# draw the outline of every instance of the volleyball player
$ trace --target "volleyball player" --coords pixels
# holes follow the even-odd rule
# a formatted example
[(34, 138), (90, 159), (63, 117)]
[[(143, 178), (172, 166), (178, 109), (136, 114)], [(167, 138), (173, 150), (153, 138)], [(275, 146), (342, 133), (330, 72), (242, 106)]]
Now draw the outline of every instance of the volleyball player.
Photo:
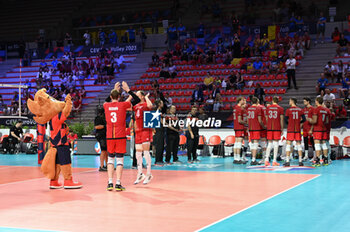
[(243, 97), (239, 97), (237, 100), (238, 104), (234, 107), (233, 112), (234, 126), (235, 136), (234, 153), (234, 159), (233, 163), (238, 164), (245, 162), (246, 161), (240, 160), (240, 156), (242, 147), (243, 140), (245, 133), (245, 124), (247, 123), (244, 119), (243, 114), (243, 110), (242, 106), (246, 103), (246, 99)]
[(251, 141), (250, 149), (252, 154), (252, 158), (251, 165), (258, 165), (258, 163), (256, 160), (256, 156), (260, 138), (261, 134), (261, 130), (265, 128), (265, 126), (262, 120), (262, 109), (259, 105), (259, 101), (258, 98), (254, 97), (251, 99), (252, 105), (247, 110), (248, 116), (248, 120), (249, 134)]
[(329, 160), (331, 152), (331, 148), (329, 140), (330, 140), (331, 122), (331, 121), (335, 119), (335, 115), (330, 109), (330, 102), (325, 102), (323, 106), (324, 106), (327, 111), (328, 117), (328, 123), (326, 123), (326, 132), (323, 139), (324, 139), (327, 146), (328, 154), (328, 162), (324, 162), (326, 165), (330, 163), (330, 160)]
[[(144, 111), (150, 111), (153, 106), (152, 102), (148, 99), (149, 94), (145, 95), (144, 91), (139, 91), (135, 94), (142, 100), (138, 104), (133, 107), (133, 111), (135, 112), (135, 122), (134, 126), (135, 130), (135, 138), (136, 154), (138, 174), (134, 184), (137, 184), (143, 181), (143, 184), (148, 184), (153, 177), (151, 174), (151, 163), (150, 148), (150, 144), (152, 136), (152, 128), (143, 128), (144, 116)], [(147, 169), (147, 173), (145, 176), (142, 171), (142, 165), (143, 161), (142, 152), (145, 158)]]
[(110, 93), (111, 102), (105, 102), (103, 106), (104, 107), (107, 126), (107, 136), (106, 134), (108, 157), (108, 166), (107, 164), (108, 178), (109, 178), (108, 183), (107, 190), (112, 192), (113, 188), (113, 181), (114, 171), (115, 157), (117, 161), (116, 176), (116, 180), (115, 191), (124, 191), (125, 189), (121, 184), (121, 180), (123, 168), (124, 160), (124, 155), (126, 152), (126, 113), (127, 109), (131, 107), (131, 98), (135, 98), (135, 95), (130, 91), (129, 87), (126, 82), (122, 82), (122, 88), (131, 95), (129, 97), (125, 102), (119, 102), (120, 92), (120, 84), (121, 83), (117, 82), (114, 89)]
[(286, 110), (285, 118), (287, 125), (288, 123), (287, 132), (287, 136), (286, 157), (286, 161), (283, 166), (290, 166), (290, 160), (291, 146), (294, 140), (296, 143), (296, 149), (298, 153), (299, 157), (299, 166), (303, 166), (302, 157), (301, 135), (301, 123), (303, 123), (306, 119), (302, 109), (296, 106), (297, 102), (297, 98), (291, 98), (289, 101), (290, 108)]
[(284, 124), (284, 109), (280, 106), (278, 105), (279, 99), (279, 98), (275, 96), (272, 100), (272, 105), (268, 106), (266, 111), (267, 115), (267, 136), (268, 144), (266, 152), (265, 161), (265, 166), (270, 166), (269, 159), (271, 150), (274, 149), (273, 163), (271, 164), (274, 166), (279, 166), (279, 162), (278, 164), (277, 159), (279, 145), (279, 141), (283, 132)]
[(262, 111), (261, 118), (264, 125), (264, 128), (261, 128), (260, 137), (260, 143), (262, 150), (262, 158), (259, 162), (259, 164), (262, 164), (266, 155), (267, 142), (267, 138), (266, 121), (266, 108), (264, 104), (260, 104), (260, 100), (259, 103), (259, 108), (260, 106)]
[[(308, 120), (306, 120), (303, 124), (302, 128), (303, 130), (303, 137), (305, 154), (304, 155), (303, 161), (306, 161), (310, 158), (308, 157), (309, 151), (309, 143), (310, 141), (313, 148), (314, 156), (315, 154), (315, 148), (314, 139), (312, 133), (309, 133), (311, 129), (312, 126)], [(304, 106), (303, 112), (306, 118), (312, 118), (312, 116), (314, 108), (311, 104), (311, 99), (307, 97), (306, 96), (303, 100)]]
[(315, 141), (316, 160), (314, 164), (314, 166), (319, 166), (321, 165), (320, 161), (322, 153), (323, 151), (324, 160), (324, 164), (328, 166), (328, 150), (327, 145), (325, 140), (327, 129), (326, 131), (326, 126), (328, 122), (328, 113), (326, 109), (322, 106), (323, 102), (323, 98), (321, 97), (317, 97), (315, 101), (316, 107), (313, 111), (312, 118), (308, 118), (308, 121), (313, 125), (309, 133), (313, 133)]

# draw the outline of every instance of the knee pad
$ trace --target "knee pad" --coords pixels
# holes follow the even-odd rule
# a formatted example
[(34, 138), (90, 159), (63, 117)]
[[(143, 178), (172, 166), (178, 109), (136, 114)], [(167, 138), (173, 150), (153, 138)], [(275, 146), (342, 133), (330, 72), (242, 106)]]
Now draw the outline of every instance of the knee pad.
[(274, 141), (273, 144), (274, 147), (279, 147), (279, 142), (278, 141)]
[(321, 144), (317, 143), (315, 145), (315, 149), (316, 151), (320, 151), (321, 149)]
[(250, 150), (256, 150), (257, 148), (256, 146), (255, 148), (255, 143), (250, 143)]
[(242, 143), (240, 142), (236, 142), (234, 146), (235, 149), (241, 149), (242, 147)]
[(269, 142), (267, 147), (268, 149), (272, 149), (274, 144), (273, 142)]
[(125, 157), (118, 157), (116, 158), (117, 162), (117, 166), (123, 166), (124, 158)]
[(112, 157), (108, 156), (108, 160), (107, 164), (111, 164), (114, 165), (115, 161), (115, 157)]
[(328, 148), (326, 143), (323, 143), (322, 145), (322, 149), (325, 150), (329, 149)]
[(302, 151), (302, 147), (299, 143), (296, 147), (296, 148), (298, 151)]
[(286, 147), (286, 152), (290, 152), (291, 150), (291, 145), (287, 144)]
[(267, 146), (266, 141), (261, 141), (261, 146), (262, 148), (266, 148)]
[(258, 149), (259, 145), (259, 143), (254, 143), (254, 146), (256, 150)]

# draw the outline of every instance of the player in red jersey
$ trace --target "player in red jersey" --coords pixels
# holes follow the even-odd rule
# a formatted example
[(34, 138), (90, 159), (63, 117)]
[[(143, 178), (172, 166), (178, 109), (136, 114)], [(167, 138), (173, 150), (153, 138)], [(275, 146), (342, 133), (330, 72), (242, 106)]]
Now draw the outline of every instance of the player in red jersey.
[[(260, 143), (263, 153), (263, 157), (259, 162), (259, 164), (265, 163), (264, 162), (266, 156), (267, 140), (267, 130), (264, 128), (262, 128), (260, 134)], [(259, 103), (259, 105), (257, 106), (261, 107), (262, 111), (262, 115), (261, 116), (263, 122), (266, 128), (266, 126), (266, 109), (265, 105)]]
[[(244, 130), (243, 145), (242, 143), (244, 150), (244, 154), (242, 151), (242, 163), (246, 163), (249, 161), (246, 158), (246, 152), (248, 148), (249, 143), (248, 130), (248, 124), (246, 123), (244, 126)], [(247, 116), (248, 118), (247, 111), (248, 105), (246, 101), (245, 102), (242, 106), (243, 114), (242, 112), (243, 117), (243, 121), (246, 122), (248, 122)]]
[(324, 139), (325, 138), (326, 130), (326, 126), (328, 122), (328, 113), (326, 109), (322, 106), (323, 102), (323, 98), (321, 97), (317, 97), (315, 101), (316, 107), (313, 112), (313, 114), (312, 118), (308, 118), (308, 120), (313, 126), (310, 131), (310, 133), (313, 133), (315, 141), (316, 159), (314, 166), (319, 166), (321, 165), (320, 160), (322, 152), (321, 151), (322, 149), (325, 161), (325, 165), (327, 165), (328, 159), (328, 150), (327, 145)]
[(239, 97), (237, 100), (238, 104), (234, 107), (233, 112), (234, 126), (235, 136), (234, 153), (234, 159), (233, 163), (237, 164), (241, 164), (247, 161), (240, 160), (240, 156), (241, 152), (243, 139), (245, 135), (245, 127), (246, 121), (244, 121), (243, 112), (244, 111), (242, 107), (246, 102), (246, 99), (243, 97)]
[[(335, 115), (330, 109), (331, 105), (330, 102), (326, 101), (328, 102), (324, 102), (323, 107), (327, 110), (328, 116), (328, 123), (326, 125), (326, 133), (324, 139), (326, 143), (328, 150), (328, 160), (330, 157), (331, 151), (331, 147), (329, 142), (330, 138), (331, 125), (331, 121), (335, 119)], [(328, 162), (329, 164), (329, 159)]]
[(268, 144), (266, 152), (265, 162), (265, 166), (269, 166), (270, 165), (269, 160), (270, 154), (272, 149), (274, 149), (273, 163), (271, 164), (274, 166), (279, 166), (279, 162), (278, 164), (277, 159), (279, 145), (279, 141), (284, 128), (284, 115), (283, 117), (284, 109), (280, 106), (278, 105), (279, 99), (278, 97), (273, 97), (272, 103), (269, 107), (268, 105), (266, 112), (267, 116), (267, 136)]
[(126, 82), (122, 82), (122, 88), (131, 95), (125, 102), (119, 102), (120, 92), (120, 84), (121, 83), (117, 82), (114, 89), (111, 92), (110, 97), (113, 102), (105, 102), (103, 106), (104, 107), (107, 127), (107, 131), (106, 138), (107, 142), (108, 160), (108, 164), (107, 168), (108, 174), (109, 179), (107, 189), (109, 191), (113, 190), (113, 181), (114, 169), (115, 157), (117, 160), (117, 164), (116, 173), (117, 173), (115, 189), (117, 191), (123, 191), (125, 190), (120, 181), (122, 176), (124, 157), (124, 153), (126, 153), (126, 115), (127, 109), (131, 108), (131, 96), (136, 97), (130, 90)]
[(259, 102), (258, 98), (254, 97), (251, 99), (253, 105), (249, 107), (247, 111), (248, 115), (248, 121), (249, 133), (251, 141), (251, 144), (250, 149), (252, 153), (252, 158), (251, 165), (257, 165), (258, 163), (256, 160), (256, 155), (259, 144), (261, 130), (266, 128), (262, 120), (262, 109), (263, 108), (259, 107)]
[[(137, 177), (134, 184), (137, 184), (143, 181), (143, 184), (148, 184), (153, 177), (151, 174), (151, 162), (150, 149), (150, 145), (152, 134), (152, 128), (143, 128), (144, 118), (144, 112), (152, 109), (153, 105), (151, 101), (149, 100), (148, 95), (149, 94), (145, 95), (143, 91), (139, 91), (135, 94), (142, 100), (138, 104), (133, 107), (133, 111), (135, 112), (135, 121), (134, 125), (135, 131), (135, 140), (136, 154), (138, 173)], [(145, 158), (147, 167), (147, 173), (145, 176), (142, 172), (142, 165), (143, 161), (142, 152)]]
[[(309, 133), (311, 129), (312, 126), (309, 121), (306, 120), (303, 124), (303, 128), (302, 126), (303, 132), (303, 137), (305, 154), (304, 155), (303, 161), (306, 161), (310, 158), (308, 157), (309, 151), (309, 142), (310, 140), (313, 150), (314, 154), (315, 152), (315, 147), (314, 142), (313, 135)], [(304, 114), (306, 118), (312, 118), (314, 107), (312, 107), (311, 103), (311, 99), (307, 97), (306, 96), (303, 100), (304, 105), (305, 107), (303, 110)]]
[(303, 123), (306, 119), (302, 109), (296, 106), (297, 102), (297, 98), (291, 98), (289, 101), (290, 108), (286, 110), (285, 117), (287, 125), (288, 123), (287, 131), (287, 135), (286, 156), (286, 161), (283, 166), (290, 166), (290, 160), (291, 146), (294, 140), (295, 142), (296, 140), (296, 150), (298, 151), (299, 159), (299, 166), (303, 166), (302, 157), (301, 135), (301, 123)]

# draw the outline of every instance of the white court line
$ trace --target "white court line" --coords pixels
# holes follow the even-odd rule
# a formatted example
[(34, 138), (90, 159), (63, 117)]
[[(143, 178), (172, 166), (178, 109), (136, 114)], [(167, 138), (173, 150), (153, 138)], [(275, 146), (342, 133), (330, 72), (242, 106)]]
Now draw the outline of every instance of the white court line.
[(4, 167), (0, 167), (0, 171), (2, 169), (5, 169), (14, 167), (16, 166), (6, 166)]
[(228, 216), (210, 224), (195, 231), (198, 232), (202, 230), (206, 229), (216, 224), (225, 220), (242, 212), (247, 210), (264, 202), (277, 196), (290, 190), (308, 182), (322, 175), (318, 175), (310, 179), (300, 183), (274, 195), (254, 204), (243, 209)]
[[(8, 185), (21, 183), (34, 181), (44, 179), (49, 179), (45, 177), (41, 177), (43, 178), (36, 178), (27, 180), (19, 181), (12, 182), (8, 183), (0, 184), (0, 187)], [(96, 170), (88, 170), (90, 171), (85, 171), (72, 173), (73, 175), (76, 174), (87, 173), (92, 172), (96, 172)]]

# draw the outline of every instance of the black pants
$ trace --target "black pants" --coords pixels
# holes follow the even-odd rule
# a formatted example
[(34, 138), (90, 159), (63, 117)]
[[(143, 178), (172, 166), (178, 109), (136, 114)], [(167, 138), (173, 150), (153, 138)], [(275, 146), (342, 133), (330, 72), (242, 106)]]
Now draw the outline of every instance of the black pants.
[(308, 149), (309, 147), (309, 138), (311, 143), (311, 144), (313, 148), (313, 151), (315, 151), (315, 146), (313, 137), (309, 137), (311, 136), (307, 137), (303, 137), (304, 143), (304, 150), (310, 150)]
[(197, 153), (196, 153), (199, 141), (199, 135), (195, 135), (193, 140), (189, 134), (187, 136), (187, 151), (188, 159), (189, 161), (198, 159), (197, 158)]
[(288, 84), (288, 88), (291, 88), (291, 79), (292, 79), (294, 86), (294, 88), (297, 88), (295, 76), (295, 70), (293, 69), (289, 69), (287, 70)]
[(156, 132), (153, 138), (153, 142), (155, 146), (156, 150), (155, 159), (155, 163), (163, 162), (164, 143), (164, 131), (161, 127), (160, 129), (156, 129)]
[(179, 135), (177, 134), (169, 133), (167, 134), (168, 142), (166, 152), (166, 162), (170, 162), (171, 156), (172, 154), (173, 156), (173, 162), (179, 161), (178, 160), (178, 155), (177, 157), (178, 152), (179, 140)]

